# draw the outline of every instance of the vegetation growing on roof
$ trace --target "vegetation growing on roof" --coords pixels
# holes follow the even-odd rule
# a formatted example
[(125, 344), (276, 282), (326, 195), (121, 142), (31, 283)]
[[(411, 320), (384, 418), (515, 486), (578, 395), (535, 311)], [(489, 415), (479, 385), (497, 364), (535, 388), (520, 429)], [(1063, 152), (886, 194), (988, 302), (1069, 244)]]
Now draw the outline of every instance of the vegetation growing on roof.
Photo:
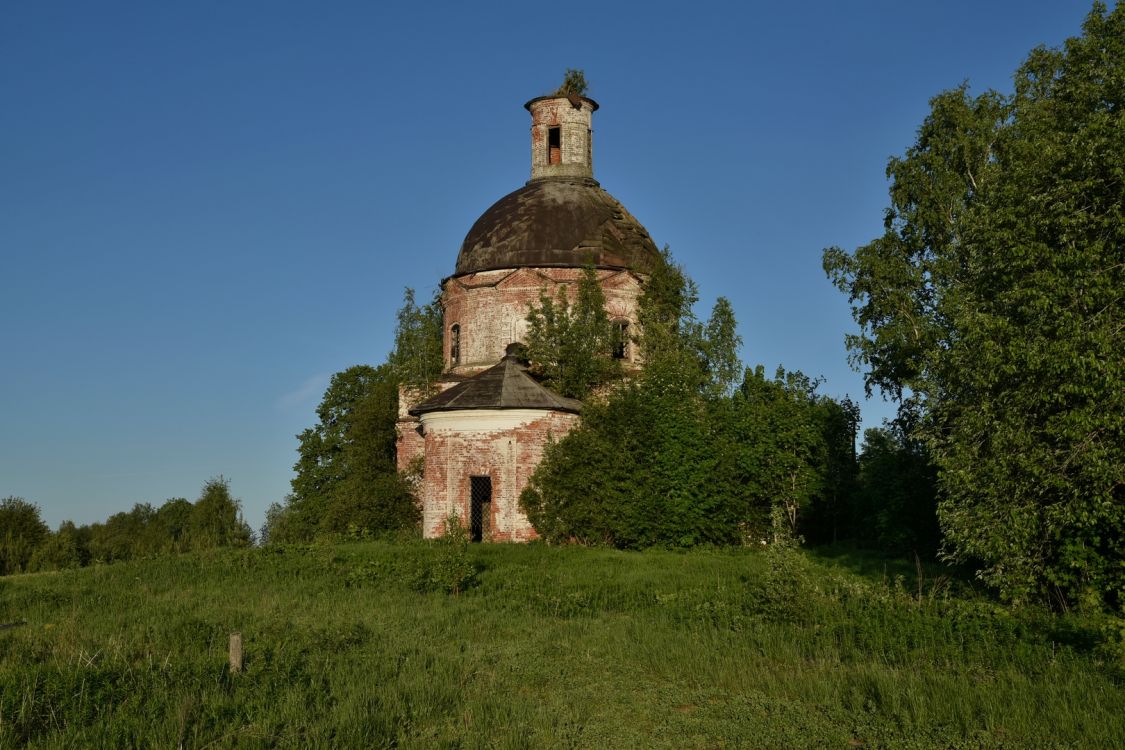
[(557, 96), (587, 96), (588, 84), (582, 69), (573, 69), (567, 68), (563, 82), (554, 93)]

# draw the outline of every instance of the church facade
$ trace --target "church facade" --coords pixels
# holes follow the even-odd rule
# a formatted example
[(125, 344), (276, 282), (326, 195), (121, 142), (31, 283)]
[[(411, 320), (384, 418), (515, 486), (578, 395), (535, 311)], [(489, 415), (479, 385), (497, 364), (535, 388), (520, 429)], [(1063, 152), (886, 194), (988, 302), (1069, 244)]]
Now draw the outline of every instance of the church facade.
[[(524, 186), (498, 200), (471, 227), (460, 249), (453, 274), (441, 281), (445, 370), (435, 393), (424, 399), (405, 391), (400, 396), (397, 455), (400, 470), (421, 463), (420, 496), (424, 537), (440, 536), (451, 513), (467, 525), (474, 541), (529, 541), (536, 535), (518, 505), (519, 496), (542, 457), (546, 445), (572, 429), (580, 419), (581, 403), (558, 395), (536, 381), (511, 349), (526, 336), (528, 308), (544, 293), (554, 298), (563, 287), (572, 296), (585, 267), (595, 268), (610, 319), (626, 333), (636, 329), (638, 300), (649, 268), (659, 261), (659, 251), (642, 225), (593, 178), (593, 114), (599, 107), (592, 99), (573, 95), (536, 97), (524, 106), (531, 114), (531, 178)], [(627, 367), (639, 367), (638, 355), (628, 342), (615, 353)]]

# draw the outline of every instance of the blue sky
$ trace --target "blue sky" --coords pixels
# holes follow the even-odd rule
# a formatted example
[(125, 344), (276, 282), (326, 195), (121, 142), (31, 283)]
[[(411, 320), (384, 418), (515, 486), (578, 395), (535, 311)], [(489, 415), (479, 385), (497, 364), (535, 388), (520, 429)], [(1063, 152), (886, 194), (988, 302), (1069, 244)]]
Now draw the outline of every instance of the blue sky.
[[(595, 116), (595, 176), (674, 254), (700, 286), (704, 318), (715, 296), (729, 297), (738, 316), (746, 364), (782, 365), (826, 378), (824, 393), (863, 399), (862, 377), (848, 368), (842, 336), (853, 329), (846, 300), (824, 279), (819, 254), (829, 244), (851, 249), (879, 235), (887, 201), (886, 160), (909, 146), (934, 94), (968, 80), (974, 92), (1010, 89), (1011, 75), (1030, 49), (1077, 35), (1087, 2), (953, 2), (939, 3), (449, 3), (59, 2), (9, 3), (0, 15), (0, 492), (38, 503), (48, 523), (97, 521), (138, 503), (197, 497), (205, 479), (225, 475), (252, 525), (288, 491), (299, 431), (315, 423), (315, 408), (331, 374), (357, 363), (381, 363), (391, 344), (393, 318), (406, 285), (426, 294), (451, 271), (462, 239), (478, 215), (529, 178), (528, 116), (521, 104), (554, 88), (567, 67), (583, 68), (601, 108)], [(877, 397), (863, 404), (865, 426), (876, 425), (894, 409)]]

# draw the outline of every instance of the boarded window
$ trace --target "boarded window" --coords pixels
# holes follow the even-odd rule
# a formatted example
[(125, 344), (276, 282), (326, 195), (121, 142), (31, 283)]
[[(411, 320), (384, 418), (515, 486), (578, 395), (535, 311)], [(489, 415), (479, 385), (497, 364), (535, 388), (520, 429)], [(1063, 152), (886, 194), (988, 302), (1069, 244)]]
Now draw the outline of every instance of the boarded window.
[(454, 324), (450, 329), (450, 359), (453, 366), (457, 366), (460, 362), (461, 348), (461, 330), (459, 324)]
[(491, 477), (487, 476), (470, 476), (470, 485), (471, 506), (470, 511), (470, 534), (472, 542), (480, 542), (490, 537), (492, 488)]
[(561, 127), (550, 127), (548, 130), (548, 164), (561, 164)]

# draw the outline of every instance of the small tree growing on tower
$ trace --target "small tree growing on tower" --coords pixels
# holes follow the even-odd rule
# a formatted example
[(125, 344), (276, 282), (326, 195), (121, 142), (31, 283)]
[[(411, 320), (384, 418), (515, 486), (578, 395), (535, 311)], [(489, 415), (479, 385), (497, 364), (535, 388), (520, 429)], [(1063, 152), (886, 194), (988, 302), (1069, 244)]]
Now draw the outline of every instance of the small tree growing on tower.
[(563, 82), (555, 92), (555, 96), (586, 96), (588, 88), (588, 84), (585, 78), (584, 73), (581, 69), (573, 69), (567, 68)]

